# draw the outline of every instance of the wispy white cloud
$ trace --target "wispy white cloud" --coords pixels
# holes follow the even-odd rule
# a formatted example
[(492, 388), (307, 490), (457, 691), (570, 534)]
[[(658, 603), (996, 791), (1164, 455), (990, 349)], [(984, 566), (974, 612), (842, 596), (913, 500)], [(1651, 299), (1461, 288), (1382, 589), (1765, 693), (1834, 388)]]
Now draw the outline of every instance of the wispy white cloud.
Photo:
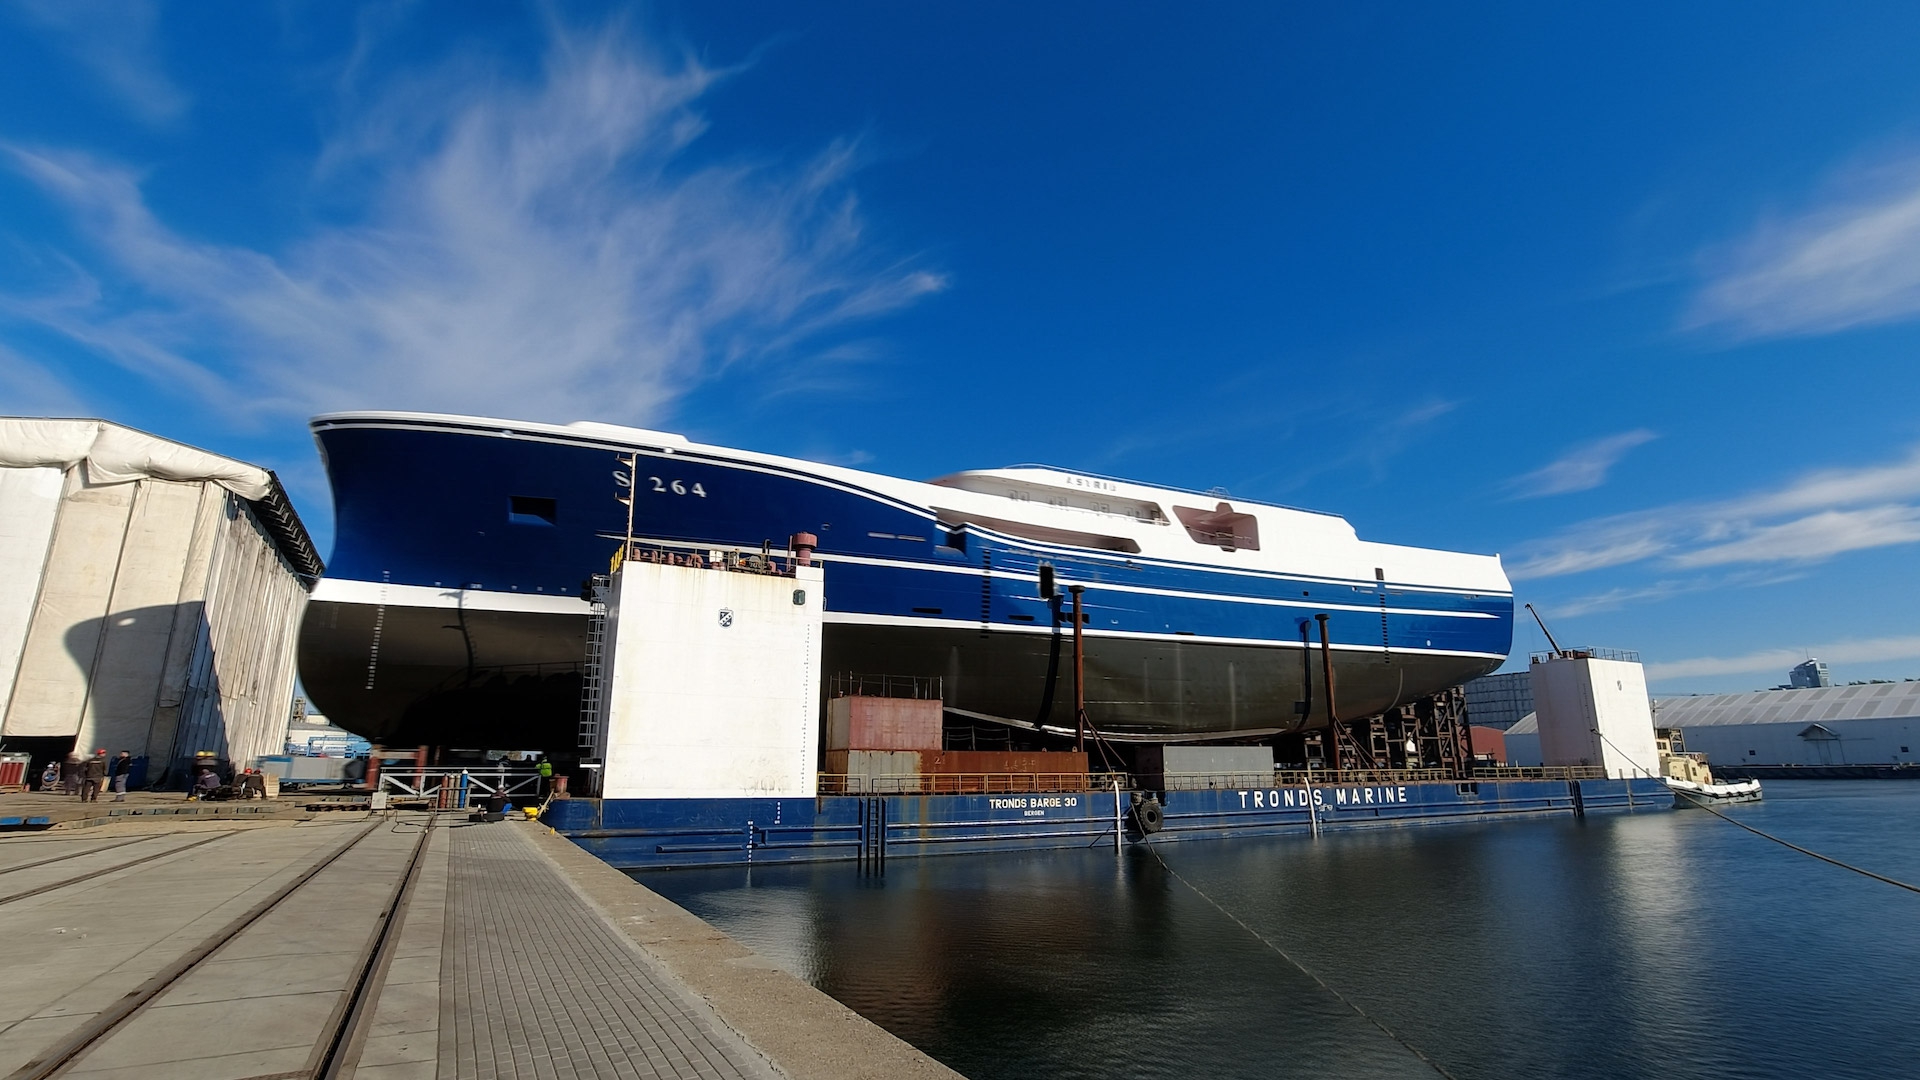
[(729, 366), (794, 352), (826, 332), (909, 305), (946, 285), (939, 273), (873, 252), (848, 183), (860, 160), (857, 144), (837, 142), (797, 166), (693, 163), (688, 149), (705, 128), (696, 104), (722, 75), (689, 59), (671, 63), (615, 26), (587, 33), (555, 25), (543, 72), (529, 84), (462, 60), (432, 82), (400, 85), (349, 120), (330, 144), (323, 184), (377, 180), (356, 222), (317, 228), (288, 250), (273, 253), (202, 241), (173, 229), (146, 205), (136, 171), (70, 151), (8, 147), (10, 163), (70, 210), (101, 257), (76, 268), (71, 286), (55, 294), (4, 299), (9, 312), (58, 330), (126, 367), (163, 383), (186, 383), (224, 407), (283, 414), (375, 405), (564, 420), (586, 417), (645, 422), (693, 384)]
[(1804, 570), (1768, 568), (1661, 580), (1638, 587), (1619, 586), (1597, 593), (1535, 604), (1546, 614), (1558, 619), (1630, 608), (1641, 608), (1687, 594), (1778, 584), (1799, 579), (1807, 575)]
[(23, 415), (84, 415), (87, 411), (80, 396), (46, 366), (4, 345), (0, 345), (0, 413)]
[(1827, 333), (1858, 326), (1904, 320), (1920, 315), (1920, 153), (1876, 166), (1843, 171), (1822, 203), (1801, 213), (1761, 223), (1749, 236), (1711, 260), (1717, 266), (1692, 303), (1684, 321), (1689, 328), (1719, 327), (1745, 338)]
[(1867, 639), (1852, 639), (1809, 646), (1772, 648), (1729, 657), (1704, 657), (1647, 663), (1645, 672), (1650, 679), (1673, 679), (1785, 670), (1804, 661), (1811, 654), (1831, 664), (1860, 664), (1920, 658), (1920, 636), (1895, 636)]
[(187, 111), (191, 98), (166, 75), (160, 53), (158, 4), (151, 0), (15, 0), (13, 7), (25, 21), (34, 26), (87, 70), (102, 88), (145, 121), (154, 123), (172, 120)]
[(1737, 540), (1711, 545), (1671, 557), (1671, 562), (1680, 567), (1699, 567), (1732, 563), (1818, 559), (1845, 552), (1920, 541), (1920, 506), (1886, 505), (1856, 510), (1829, 510), (1779, 524), (1751, 528)]
[(1586, 522), (1520, 549), (1509, 571), (1515, 578), (1544, 578), (1653, 560), (1675, 567), (1692, 568), (1740, 563), (1811, 562), (1844, 552), (1920, 541), (1920, 445), (1895, 462), (1854, 469), (1829, 469), (1808, 474), (1777, 489), (1721, 501), (1678, 504)]
[(1513, 498), (1524, 499), (1589, 490), (1601, 486), (1612, 468), (1630, 451), (1659, 437), (1647, 429), (1635, 429), (1580, 444), (1549, 464), (1510, 481), (1507, 486)]

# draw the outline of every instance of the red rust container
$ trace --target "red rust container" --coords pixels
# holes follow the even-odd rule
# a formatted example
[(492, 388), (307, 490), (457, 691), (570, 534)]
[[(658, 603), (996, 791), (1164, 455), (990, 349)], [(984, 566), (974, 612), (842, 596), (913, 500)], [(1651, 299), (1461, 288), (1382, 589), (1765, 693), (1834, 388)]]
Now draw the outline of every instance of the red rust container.
[(1507, 759), (1503, 729), (1482, 726), (1470, 726), (1469, 731), (1472, 756), (1477, 760), (1490, 760), (1497, 764), (1504, 764)]
[(886, 750), (939, 751), (942, 744), (943, 705), (939, 700), (896, 698), (851, 695), (830, 699), (827, 720), (827, 747), (830, 751), (849, 750)]

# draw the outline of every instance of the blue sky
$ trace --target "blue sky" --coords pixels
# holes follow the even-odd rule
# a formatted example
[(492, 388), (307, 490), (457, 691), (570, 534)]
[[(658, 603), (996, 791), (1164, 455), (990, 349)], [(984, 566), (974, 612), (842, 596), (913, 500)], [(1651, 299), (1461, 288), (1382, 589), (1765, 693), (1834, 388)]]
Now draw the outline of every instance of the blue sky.
[[(330, 408), (404, 408), (657, 425), (704, 440), (918, 476), (1034, 460), (1339, 512), (1371, 539), (1498, 553), (1561, 640), (1640, 649), (1659, 693), (1772, 686), (1809, 650), (1845, 679), (1920, 676), (1920, 374), (1920, 7), (1901, 5), (1326, 6), (736, 3), (624, 7), (494, 2), (261, 3), (17, 0), (0, 7), (0, 412), (100, 415), (276, 468), (325, 546), (331, 510), (304, 418)], [(1515, 651), (1545, 646), (1523, 627)]]

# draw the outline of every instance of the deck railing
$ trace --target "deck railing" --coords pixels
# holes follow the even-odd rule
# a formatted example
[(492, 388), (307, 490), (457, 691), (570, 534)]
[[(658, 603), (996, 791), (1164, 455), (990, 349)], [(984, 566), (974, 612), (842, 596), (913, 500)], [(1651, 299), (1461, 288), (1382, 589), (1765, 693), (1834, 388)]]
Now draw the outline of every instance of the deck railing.
[(1283, 770), (1208, 774), (1179, 774), (1156, 778), (1138, 778), (1119, 773), (929, 773), (876, 776), (818, 773), (819, 794), (981, 794), (1107, 791), (1118, 778), (1124, 791), (1150, 787), (1161, 791), (1220, 790), (1284, 787), (1325, 787), (1534, 779), (1561, 780), (1604, 779), (1605, 770), (1594, 766), (1556, 767), (1476, 767), (1470, 777), (1458, 777), (1445, 768), (1397, 769)]
[(1606, 779), (1606, 772), (1602, 766), (1575, 766), (1537, 767), (1515, 766), (1478, 766), (1473, 771), (1473, 779), (1480, 780), (1515, 779), (1546, 779), (1569, 780)]
[(1456, 779), (1449, 770), (1440, 768), (1414, 768), (1408, 769), (1276, 770), (1274, 781), (1277, 786), (1327, 786), (1397, 784), (1448, 781)]
[(1106, 773), (931, 773), (873, 776), (821, 773), (818, 777), (819, 794), (981, 794), (1075, 792), (1111, 789), (1115, 780), (1119, 779), (1123, 790), (1132, 787), (1131, 781), (1123, 775)]

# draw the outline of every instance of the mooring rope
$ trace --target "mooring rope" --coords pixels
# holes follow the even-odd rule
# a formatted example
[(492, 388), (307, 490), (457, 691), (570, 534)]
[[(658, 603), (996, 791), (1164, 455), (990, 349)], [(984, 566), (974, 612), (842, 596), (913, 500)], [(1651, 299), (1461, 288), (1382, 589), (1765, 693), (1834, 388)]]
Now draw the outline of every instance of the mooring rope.
[(1167, 864), (1149, 837), (1143, 837), (1145, 847), (1169, 874), (1225, 916), (1370, 1024), (1399, 1044), (1447, 1080), (1458, 1080), (1454, 1075), (1408, 1040), (1337, 989), (1275, 942), (1259, 932)]
[[(1690, 799), (1694, 806), (1754, 834), (1807, 856), (1879, 881), (1916, 893), (1920, 893), (1920, 887), (1863, 868), (1792, 843), (1722, 813), (1682, 789), (1669, 789)], [(1597, 729), (1592, 730), (1596, 734), (1631, 764), (1652, 776), (1656, 775), (1647, 770)]]
[(1724, 814), (1703, 802), (1693, 798), (1692, 794), (1681, 790), (1678, 793), (1692, 800), (1695, 807), (1759, 836), (1810, 857), (1879, 881), (1913, 892), (1920, 893), (1920, 886), (1898, 880), (1797, 845)]

